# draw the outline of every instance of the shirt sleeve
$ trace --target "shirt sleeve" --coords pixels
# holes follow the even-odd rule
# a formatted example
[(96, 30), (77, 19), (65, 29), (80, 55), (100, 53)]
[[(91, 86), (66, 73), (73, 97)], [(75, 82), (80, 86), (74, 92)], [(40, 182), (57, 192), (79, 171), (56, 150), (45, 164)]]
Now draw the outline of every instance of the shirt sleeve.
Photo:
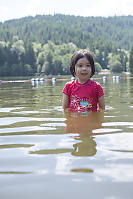
[(71, 92), (69, 91), (70, 89), (69, 83), (66, 83), (65, 86), (62, 91), (65, 95), (71, 95), (69, 93)]
[(102, 87), (98, 82), (97, 85), (97, 94), (98, 98), (104, 95), (104, 92)]

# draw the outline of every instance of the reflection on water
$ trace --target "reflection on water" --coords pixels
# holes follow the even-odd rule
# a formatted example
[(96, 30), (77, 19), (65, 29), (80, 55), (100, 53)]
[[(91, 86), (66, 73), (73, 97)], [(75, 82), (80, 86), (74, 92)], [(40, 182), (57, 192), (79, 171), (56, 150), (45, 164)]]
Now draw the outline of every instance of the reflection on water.
[(96, 144), (92, 137), (87, 137), (89, 138), (80, 138), (76, 140), (79, 140), (80, 142), (73, 145), (74, 149), (72, 152), (72, 155), (77, 156), (94, 156), (96, 153)]
[(95, 112), (91, 113), (91, 112), (89, 113), (80, 113), (82, 114), (74, 113), (70, 113), (70, 114), (68, 113), (65, 115), (66, 121), (65, 120), (66, 126), (66, 133), (76, 133), (80, 134), (81, 137), (84, 137), (86, 134), (87, 136), (92, 134), (92, 130), (94, 129), (98, 129), (102, 127), (102, 123), (104, 120), (104, 113), (102, 112)]
[(104, 119), (104, 113), (100, 112), (96, 113), (91, 113), (69, 113), (65, 114), (66, 119), (65, 123), (66, 123), (65, 133), (69, 133), (72, 134), (76, 133), (78, 135), (74, 136), (73, 136), (76, 141), (77, 139), (78, 143), (73, 144), (73, 148), (72, 155), (77, 156), (92, 156), (96, 154), (96, 144), (94, 140), (94, 135), (99, 134), (97, 131), (97, 133), (93, 133), (93, 130), (96, 129), (102, 128), (102, 123)]
[(79, 172), (88, 173), (92, 173), (94, 171), (90, 169), (84, 169), (80, 168), (82, 169), (73, 169), (70, 171), (75, 172)]
[(27, 147), (32, 147), (34, 145), (26, 144), (9, 144), (7, 145), (0, 145), (0, 149), (7, 148), (14, 148)]
[(133, 118), (132, 114), (133, 106), (133, 79), (119, 79), (119, 81), (115, 81), (111, 78), (105, 81), (99, 80), (103, 87), (105, 92), (106, 108), (105, 113), (84, 113), (80, 114), (70, 113), (63, 113), (62, 106), (62, 89), (66, 81), (56, 81), (53, 85), (52, 81), (48, 81), (32, 85), (30, 82), (22, 82), (1, 84), (0, 88), (0, 180), (0, 198), (5, 199), (11, 198), (15, 199), (44, 198), (44, 196), (49, 199), (54, 198), (63, 198), (63, 199), (75, 197), (79, 199), (83, 196), (86, 198), (115, 199), (132, 199), (133, 193), (132, 189), (133, 181), (133, 147), (132, 143), (133, 137)]

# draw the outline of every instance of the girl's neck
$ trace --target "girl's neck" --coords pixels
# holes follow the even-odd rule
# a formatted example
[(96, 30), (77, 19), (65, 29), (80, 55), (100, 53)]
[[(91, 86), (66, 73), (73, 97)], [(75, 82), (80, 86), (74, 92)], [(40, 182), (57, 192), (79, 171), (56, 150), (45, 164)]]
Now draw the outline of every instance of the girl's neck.
[(77, 78), (77, 82), (81, 84), (83, 84), (90, 80), (90, 79), (85, 80), (83, 81)]

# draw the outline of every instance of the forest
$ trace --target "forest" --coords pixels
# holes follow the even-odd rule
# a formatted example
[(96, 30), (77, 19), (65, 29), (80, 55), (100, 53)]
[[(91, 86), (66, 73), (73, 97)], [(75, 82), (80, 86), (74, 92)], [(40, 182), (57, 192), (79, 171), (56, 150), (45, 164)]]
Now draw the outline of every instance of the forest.
[(70, 74), (69, 69), (70, 58), (75, 51), (82, 48), (85, 48), (93, 52), (95, 60), (96, 72), (106, 69), (115, 72), (122, 72), (133, 71), (133, 65), (130, 53), (133, 45), (133, 16), (129, 16), (99, 17), (86, 17), (66, 15), (58, 14), (53, 15), (38, 15), (34, 17), (29, 16), (23, 18), (6, 21), (0, 24), (0, 76), (33, 76), (37, 74), (54, 75), (65, 75)]

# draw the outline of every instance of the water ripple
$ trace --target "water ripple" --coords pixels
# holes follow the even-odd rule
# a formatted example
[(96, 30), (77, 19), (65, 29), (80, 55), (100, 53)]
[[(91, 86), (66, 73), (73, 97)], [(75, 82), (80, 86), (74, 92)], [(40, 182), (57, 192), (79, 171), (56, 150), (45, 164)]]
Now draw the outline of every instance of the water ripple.
[(0, 129), (0, 133), (5, 133), (20, 132), (35, 131), (40, 130), (56, 130), (56, 128), (48, 127), (33, 126), (28, 126), (30, 127), (22, 127), (12, 128), (8, 128)]
[(22, 122), (33, 121), (55, 121), (53, 122), (58, 121), (62, 122), (66, 120), (65, 118), (40, 118), (26, 117), (3, 117), (5, 118), (0, 118), (0, 124), (1, 126), (6, 125), (10, 125), (16, 123)]

